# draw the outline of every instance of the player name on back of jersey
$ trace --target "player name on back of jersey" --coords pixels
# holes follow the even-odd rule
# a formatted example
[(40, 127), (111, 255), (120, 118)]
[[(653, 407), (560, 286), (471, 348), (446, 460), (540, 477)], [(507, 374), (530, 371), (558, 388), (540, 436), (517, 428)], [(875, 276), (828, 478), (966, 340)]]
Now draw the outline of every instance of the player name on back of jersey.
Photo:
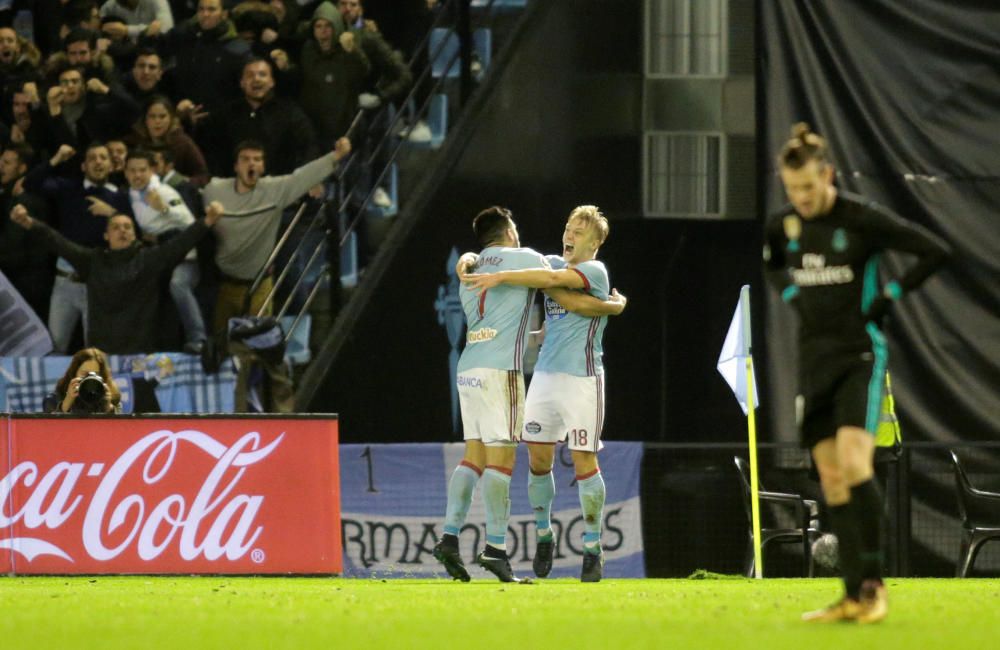
[(490, 256), (480, 256), (477, 261), (474, 268), (478, 270), (484, 267), (491, 266), (499, 266), (504, 260), (504, 256), (492, 255)]
[(827, 267), (824, 255), (811, 253), (807, 253), (802, 256), (802, 269), (791, 269), (794, 282), (799, 286), (811, 286), (849, 284), (854, 280), (854, 271), (849, 265)]
[(497, 336), (498, 332), (497, 329), (486, 327), (475, 330), (468, 331), (467, 336), (467, 344), (473, 344), (492, 340)]

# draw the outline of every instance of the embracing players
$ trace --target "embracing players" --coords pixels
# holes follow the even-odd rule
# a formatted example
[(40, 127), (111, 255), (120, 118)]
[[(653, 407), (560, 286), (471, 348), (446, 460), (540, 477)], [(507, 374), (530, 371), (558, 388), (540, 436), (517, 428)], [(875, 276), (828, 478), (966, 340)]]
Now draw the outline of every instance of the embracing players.
[[(470, 577), (459, 554), (458, 536), (464, 524), (476, 483), (480, 481), (486, 512), (486, 547), (476, 558), (476, 562), (505, 582), (516, 582), (506, 552), (505, 538), (510, 514), (509, 486), (515, 459), (516, 445), (521, 436), (524, 407), (523, 355), (529, 333), (528, 321), (535, 290), (519, 286), (504, 286), (482, 290), (462, 284), (461, 297), (468, 325), (467, 342), (459, 361), (457, 379), (466, 446), (465, 457), (454, 471), (448, 485), (448, 501), (443, 536), (433, 553), (453, 578), (468, 581)], [(460, 272), (464, 272), (468, 263), (477, 271), (517, 272), (515, 270), (547, 266), (544, 258), (532, 249), (521, 248), (518, 233), (510, 212), (504, 208), (494, 207), (483, 211), (474, 219), (473, 228), (482, 249), (479, 255), (467, 254), (459, 262)], [(593, 316), (620, 313), (626, 303), (620, 295), (608, 301), (607, 289), (599, 299), (577, 292), (556, 292), (562, 309)]]
[(536, 575), (544, 578), (551, 569), (555, 541), (550, 521), (555, 486), (552, 471), (556, 444), (565, 440), (571, 449), (584, 523), (584, 551), (581, 576), (583, 582), (596, 582), (602, 578), (604, 558), (600, 543), (605, 497), (605, 484), (597, 461), (604, 417), (604, 379), (602, 337), (607, 320), (606, 316), (570, 312), (561, 303), (566, 294), (588, 294), (598, 299), (625, 303), (625, 298), (611, 290), (606, 266), (595, 258), (609, 231), (608, 221), (596, 206), (582, 204), (570, 213), (563, 235), (563, 255), (545, 258), (551, 268), (508, 270), (485, 274), (462, 275), (462, 279), (475, 289), (486, 290), (502, 284), (543, 289), (546, 294), (544, 340), (527, 395), (523, 439), (528, 445), (530, 462), (529, 499), (536, 516), (537, 544), (533, 565)]

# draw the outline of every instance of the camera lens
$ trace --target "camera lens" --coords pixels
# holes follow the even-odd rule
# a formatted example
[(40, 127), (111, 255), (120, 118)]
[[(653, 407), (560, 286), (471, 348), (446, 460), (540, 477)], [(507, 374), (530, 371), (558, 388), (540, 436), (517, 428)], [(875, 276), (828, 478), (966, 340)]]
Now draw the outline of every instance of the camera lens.
[(105, 385), (100, 376), (96, 373), (90, 372), (81, 380), (79, 387), (78, 399), (85, 404), (92, 406), (99, 404), (105, 395)]

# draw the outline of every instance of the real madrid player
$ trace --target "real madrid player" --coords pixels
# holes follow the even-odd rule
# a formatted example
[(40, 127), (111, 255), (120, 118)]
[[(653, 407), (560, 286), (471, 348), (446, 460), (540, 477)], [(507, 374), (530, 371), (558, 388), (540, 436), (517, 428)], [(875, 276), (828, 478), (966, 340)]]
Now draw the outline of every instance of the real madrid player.
[[(947, 259), (946, 244), (925, 229), (860, 196), (837, 190), (834, 184), (834, 171), (825, 140), (804, 124), (796, 124), (777, 161), (789, 204), (768, 219), (765, 232), (764, 258), (766, 275), (799, 314), (800, 395), (797, 401), (803, 446), (810, 447), (829, 509), (833, 531), (838, 537), (845, 595), (830, 607), (803, 615), (807, 621), (855, 620), (865, 624), (882, 620), (888, 613), (886, 590), (881, 578), (881, 550), (882, 498), (873, 477), (874, 434), (879, 421), (888, 350), (880, 325), (891, 304), (918, 286)], [(917, 258), (904, 274), (879, 287), (879, 255), (887, 249), (910, 253)]]
[[(529, 314), (535, 290), (507, 285), (486, 291), (475, 290), (463, 284), (460, 292), (468, 326), (466, 345), (459, 360), (457, 381), (466, 445), (465, 457), (454, 471), (449, 482), (444, 534), (433, 553), (453, 578), (468, 581), (470, 577), (459, 555), (458, 538), (470, 505), (474, 488), (480, 478), (486, 513), (486, 547), (476, 558), (476, 562), (505, 582), (516, 582), (506, 552), (505, 539), (510, 512), (509, 487), (522, 426), (524, 405), (523, 355), (529, 334)], [(486, 272), (545, 266), (545, 258), (534, 250), (520, 247), (519, 236), (510, 212), (501, 207), (491, 207), (478, 214), (473, 221), (473, 229), (482, 249), (479, 255), (464, 255), (458, 264), (462, 271), (471, 260), (474, 269)], [(563, 298), (566, 308), (604, 314), (621, 312), (624, 301), (603, 301), (566, 291)]]
[(555, 487), (552, 472), (555, 444), (566, 439), (573, 459), (584, 522), (584, 550), (581, 578), (583, 582), (598, 582), (602, 576), (604, 558), (600, 543), (605, 495), (605, 485), (597, 460), (604, 417), (604, 381), (602, 337), (608, 318), (569, 312), (554, 299), (554, 290), (559, 287), (589, 294), (601, 300), (612, 299), (624, 303), (625, 298), (611, 290), (606, 266), (594, 258), (609, 234), (608, 221), (596, 206), (584, 205), (574, 209), (569, 216), (563, 233), (563, 255), (546, 257), (552, 268), (500, 272), (465, 277), (474, 287), (486, 289), (503, 284), (545, 289), (545, 337), (528, 392), (523, 439), (528, 445), (530, 462), (529, 499), (536, 515), (537, 543), (533, 565), (536, 576), (545, 577), (551, 570), (554, 540), (550, 524), (550, 516)]

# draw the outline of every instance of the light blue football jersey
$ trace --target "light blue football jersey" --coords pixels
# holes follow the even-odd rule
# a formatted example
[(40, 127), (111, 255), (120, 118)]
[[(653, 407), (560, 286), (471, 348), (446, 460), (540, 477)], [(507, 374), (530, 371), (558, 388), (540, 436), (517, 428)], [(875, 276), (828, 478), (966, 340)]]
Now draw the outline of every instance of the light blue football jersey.
[[(603, 374), (603, 351), (602, 338), (608, 317), (584, 317), (568, 311), (557, 302), (545, 295), (545, 338), (535, 367), (536, 371), (564, 373), (579, 376), (591, 376)], [(608, 300), (610, 283), (606, 267), (601, 261), (592, 260), (573, 267), (585, 280), (585, 292), (601, 300)], [(566, 262), (559, 256), (546, 256), (553, 269), (567, 268)]]
[[(460, 289), (460, 295), (467, 322), (466, 344), (458, 363), (458, 372), (474, 368), (488, 368), (512, 370), (522, 370), (523, 356), (529, 333), (529, 314), (536, 289), (502, 284), (481, 293), (463, 283)], [(478, 273), (488, 273), (500, 271), (539, 268), (545, 267), (545, 259), (540, 253), (528, 248), (488, 247), (480, 253), (475, 269)]]

